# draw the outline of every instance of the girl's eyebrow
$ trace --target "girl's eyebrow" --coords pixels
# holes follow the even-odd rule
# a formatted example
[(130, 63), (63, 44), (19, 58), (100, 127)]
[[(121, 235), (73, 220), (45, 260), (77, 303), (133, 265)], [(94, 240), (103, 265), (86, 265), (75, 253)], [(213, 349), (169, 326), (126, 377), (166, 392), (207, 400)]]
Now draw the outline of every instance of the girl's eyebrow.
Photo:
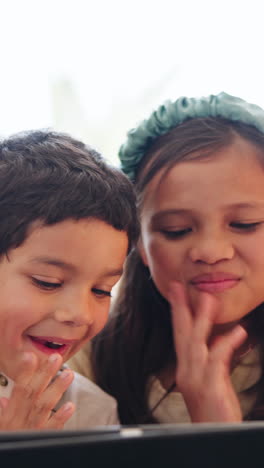
[(181, 215), (188, 214), (192, 213), (192, 210), (186, 209), (170, 209), (166, 210), (163, 210), (156, 213), (152, 216), (151, 221), (152, 224), (155, 224), (161, 221), (162, 221), (163, 218), (170, 215)]
[[(163, 221), (163, 220), (166, 216), (175, 215), (190, 215), (194, 212), (193, 211), (192, 209), (187, 209), (181, 208), (183, 209), (174, 209), (162, 210), (154, 214), (151, 218), (151, 225), (154, 226), (159, 223)], [(264, 209), (264, 199), (263, 201), (241, 202), (230, 204), (222, 207), (225, 209), (261, 209), (259, 208)]]
[[(191, 209), (180, 208), (178, 209), (174, 209), (162, 210), (154, 214), (151, 219), (153, 223), (154, 222), (160, 221), (163, 217), (170, 215), (180, 215), (189, 214), (193, 212), (193, 210)], [(264, 208), (264, 200), (262, 201), (245, 202), (241, 202), (225, 205), (227, 206), (223, 208), (239, 209), (244, 208)]]
[[(58, 267), (65, 270), (72, 271), (70, 272), (76, 271), (76, 267), (72, 264), (53, 257), (35, 257), (30, 259), (30, 263), (39, 263)], [(110, 277), (121, 276), (123, 272), (123, 268), (115, 268), (111, 269), (111, 267), (109, 270), (104, 272), (103, 277)]]
[(230, 205), (227, 205), (228, 208), (234, 209), (239, 208), (237, 209), (250, 208), (264, 208), (264, 200), (262, 201), (244, 202), (235, 203)]

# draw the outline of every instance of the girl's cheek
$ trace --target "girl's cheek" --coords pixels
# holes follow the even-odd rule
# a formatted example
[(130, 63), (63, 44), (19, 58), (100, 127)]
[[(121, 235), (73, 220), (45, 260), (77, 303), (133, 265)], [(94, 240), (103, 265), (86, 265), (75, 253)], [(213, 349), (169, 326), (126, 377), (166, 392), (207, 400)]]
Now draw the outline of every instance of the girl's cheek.
[(179, 259), (179, 256), (170, 248), (166, 244), (158, 242), (153, 242), (150, 246), (149, 252), (150, 258), (150, 264), (152, 264), (155, 269), (163, 269), (165, 274), (168, 271), (174, 270), (174, 269), (176, 265), (176, 259)]

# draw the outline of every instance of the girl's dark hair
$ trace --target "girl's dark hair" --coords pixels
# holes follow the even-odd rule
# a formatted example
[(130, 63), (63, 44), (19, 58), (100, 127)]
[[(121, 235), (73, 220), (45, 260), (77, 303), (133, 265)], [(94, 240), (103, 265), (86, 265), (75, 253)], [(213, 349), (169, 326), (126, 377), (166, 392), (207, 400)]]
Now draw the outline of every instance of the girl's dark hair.
[[(94, 338), (92, 346), (92, 363), (96, 381), (102, 388), (117, 399), (120, 419), (123, 424), (132, 424), (146, 422), (156, 422), (152, 415), (147, 403), (150, 377), (157, 374), (169, 364), (175, 363), (176, 358), (174, 350), (169, 305), (156, 289), (151, 279), (147, 268), (143, 264), (136, 248), (131, 251), (127, 261), (125, 271), (113, 309), (108, 323), (100, 335)], [(264, 162), (264, 135), (254, 128), (239, 122), (233, 122), (218, 118), (200, 118), (187, 121), (157, 139), (145, 155), (137, 171), (136, 188), (138, 198), (139, 212), (144, 201), (144, 192), (150, 182), (157, 173), (163, 169), (167, 171), (179, 161), (195, 158), (213, 157), (213, 153), (222, 148), (229, 146), (239, 136), (251, 143), (263, 154), (259, 161)], [(264, 327), (259, 325), (264, 311), (261, 306), (255, 313), (257, 317), (254, 333), (258, 335), (258, 340), (264, 344)]]
[(97, 218), (128, 234), (130, 248), (137, 238), (138, 228), (135, 205), (135, 197), (132, 185), (127, 178), (119, 170), (108, 165), (96, 151), (65, 134), (42, 130), (17, 134), (5, 140), (0, 141), (0, 212), (1, 216), (0, 231), (0, 255), (22, 244), (26, 237), (31, 224), (36, 220), (40, 220), (47, 225), (54, 224), (69, 218), (77, 220), (90, 217)]

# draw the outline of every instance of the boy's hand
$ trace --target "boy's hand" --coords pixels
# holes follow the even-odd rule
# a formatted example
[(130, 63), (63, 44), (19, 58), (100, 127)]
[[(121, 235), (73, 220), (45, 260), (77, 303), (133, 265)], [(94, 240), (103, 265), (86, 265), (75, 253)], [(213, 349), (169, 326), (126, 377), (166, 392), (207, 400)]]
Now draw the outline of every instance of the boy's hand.
[[(11, 430), (34, 429), (62, 429), (64, 425), (72, 415), (75, 409), (74, 404), (69, 402), (63, 405), (57, 412), (52, 411), (72, 381), (74, 376), (72, 371), (68, 369), (62, 371), (60, 375), (56, 377), (56, 374), (59, 370), (62, 364), (62, 357), (58, 354), (53, 354), (44, 362), (39, 362), (37, 356), (33, 353), (25, 353), (22, 358), (20, 368), (10, 399), (4, 398), (0, 399), (0, 430), (5, 431)], [(50, 383), (53, 378), (55, 379)]]
[(246, 331), (239, 325), (234, 326), (230, 331), (213, 339), (208, 343), (216, 317), (219, 304), (214, 296), (206, 293), (201, 293), (200, 302), (194, 315), (192, 312), (187, 300), (184, 288), (181, 283), (175, 282), (171, 284), (169, 296), (171, 307), (174, 339), (177, 358), (176, 379), (177, 388), (182, 394), (193, 422), (237, 422), (242, 420), (240, 405), (230, 379), (230, 364), (235, 350), (243, 343), (247, 336)]

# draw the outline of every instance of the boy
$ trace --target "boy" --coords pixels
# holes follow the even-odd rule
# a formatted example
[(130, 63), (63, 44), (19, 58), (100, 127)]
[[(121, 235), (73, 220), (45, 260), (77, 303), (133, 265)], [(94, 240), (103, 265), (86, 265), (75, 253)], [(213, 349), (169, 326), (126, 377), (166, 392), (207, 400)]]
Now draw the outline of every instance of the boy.
[(9, 430), (42, 428), (53, 429), (57, 428), (78, 429), (98, 425), (118, 423), (115, 401), (91, 382), (68, 369), (62, 369), (62, 364), (66, 361), (103, 328), (107, 320), (112, 286), (119, 280), (126, 255), (137, 236), (138, 228), (136, 218), (134, 194), (130, 183), (121, 172), (107, 165), (95, 151), (66, 135), (48, 131), (34, 131), (14, 136), (0, 143), (0, 211), (1, 215), (0, 234), (0, 328), (2, 336), (0, 342), (0, 401), (1, 405), (0, 430)]

